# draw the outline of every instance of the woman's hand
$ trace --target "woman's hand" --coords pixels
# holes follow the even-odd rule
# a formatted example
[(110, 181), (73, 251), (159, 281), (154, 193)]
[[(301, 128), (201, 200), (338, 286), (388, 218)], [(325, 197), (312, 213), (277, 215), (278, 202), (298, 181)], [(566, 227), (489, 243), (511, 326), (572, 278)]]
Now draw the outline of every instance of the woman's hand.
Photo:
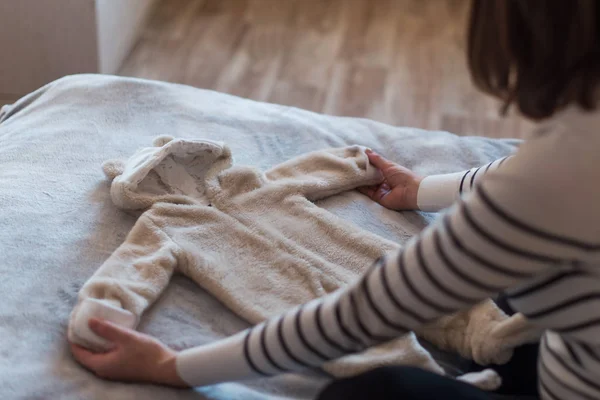
[(94, 353), (78, 345), (71, 343), (71, 349), (74, 356), (80, 363), (100, 377), (105, 379), (134, 382), (143, 382), (160, 384), (178, 387), (189, 387), (178, 375), (175, 362), (177, 353), (152, 337), (133, 330), (124, 328), (107, 321), (92, 318), (89, 322), (90, 329), (98, 335), (113, 343), (113, 349), (103, 353)]
[(417, 195), (420, 184), (423, 178), (417, 175), (408, 169), (392, 162), (372, 151), (366, 150), (371, 164), (380, 170), (384, 178), (383, 182), (377, 185), (359, 188), (358, 190), (383, 206), (390, 209), (397, 210), (414, 210), (418, 209), (417, 202)]

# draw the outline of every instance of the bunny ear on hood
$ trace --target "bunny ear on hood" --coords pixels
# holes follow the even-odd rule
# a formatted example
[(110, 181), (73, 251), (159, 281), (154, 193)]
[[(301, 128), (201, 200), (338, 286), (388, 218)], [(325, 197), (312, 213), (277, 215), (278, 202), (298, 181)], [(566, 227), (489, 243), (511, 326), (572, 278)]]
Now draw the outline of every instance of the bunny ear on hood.
[[(115, 179), (119, 175), (123, 174), (125, 167), (125, 161), (116, 159), (114, 160), (108, 160), (103, 163), (102, 166), (103, 171), (108, 179), (111, 181)], [(162, 147), (175, 138), (167, 135), (163, 135), (155, 138), (152, 143), (154, 147)]]
[(107, 160), (102, 164), (102, 168), (107, 178), (111, 181), (115, 179), (115, 178), (123, 173), (125, 167), (125, 163), (121, 160)]
[(162, 136), (154, 140), (154, 147), (142, 148), (132, 155), (127, 161), (111, 160), (105, 162), (102, 167), (107, 177), (112, 180), (111, 189), (111, 197), (114, 204), (121, 209), (130, 210), (140, 210), (148, 208), (158, 202), (167, 202), (185, 204), (209, 204), (205, 193), (208, 180), (212, 179), (215, 175), (231, 166), (232, 162), (231, 152), (224, 143), (207, 140), (196, 140), (178, 139)]

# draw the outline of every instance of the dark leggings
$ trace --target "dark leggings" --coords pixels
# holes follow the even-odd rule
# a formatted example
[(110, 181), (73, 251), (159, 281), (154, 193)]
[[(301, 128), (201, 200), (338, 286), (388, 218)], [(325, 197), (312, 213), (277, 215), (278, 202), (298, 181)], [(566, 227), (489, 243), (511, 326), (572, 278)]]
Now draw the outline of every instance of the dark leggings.
[(421, 369), (412, 367), (395, 366), (378, 368), (354, 377), (335, 381), (324, 389), (317, 398), (317, 400), (363, 400), (367, 399), (378, 400), (439, 400), (443, 399), (464, 400), (488, 400), (492, 399), (487, 393), (468, 384)]
[[(352, 400), (357, 399), (388, 400), (427, 400), (431, 399), (440, 400), (446, 399), (459, 400), (523, 399), (537, 399), (537, 345), (525, 345), (516, 349), (510, 362), (501, 366), (494, 365), (485, 367), (473, 364), (470, 372), (490, 368), (496, 370), (502, 378), (503, 382), (501, 389), (493, 393), (486, 392), (466, 383), (417, 368), (400, 366), (386, 367), (379, 368), (357, 376), (332, 382), (318, 395), (317, 400)], [(510, 308), (504, 297), (500, 296), (497, 300), (498, 306), (511, 316), (514, 312)]]

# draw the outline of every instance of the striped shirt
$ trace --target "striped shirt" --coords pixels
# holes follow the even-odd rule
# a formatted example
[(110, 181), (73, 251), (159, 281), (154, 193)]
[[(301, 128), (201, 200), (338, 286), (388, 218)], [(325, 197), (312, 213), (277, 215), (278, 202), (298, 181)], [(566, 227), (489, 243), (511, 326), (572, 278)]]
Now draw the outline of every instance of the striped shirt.
[(540, 344), (539, 387), (543, 399), (600, 399), (600, 222), (600, 166), (596, 155), (600, 152), (600, 137), (591, 127), (599, 125), (600, 117), (569, 110), (522, 145), (514, 156), (460, 173), (427, 177), (421, 184), (418, 195), (419, 208), (428, 212), (448, 208), (435, 222), (407, 244), (403, 250), (380, 259), (353, 285), (306, 304), (227, 339), (181, 352), (177, 358), (178, 373), (189, 384), (198, 385), (299, 371), (397, 337), (441, 316), (461, 310), (506, 289), (510, 305), (546, 331)]

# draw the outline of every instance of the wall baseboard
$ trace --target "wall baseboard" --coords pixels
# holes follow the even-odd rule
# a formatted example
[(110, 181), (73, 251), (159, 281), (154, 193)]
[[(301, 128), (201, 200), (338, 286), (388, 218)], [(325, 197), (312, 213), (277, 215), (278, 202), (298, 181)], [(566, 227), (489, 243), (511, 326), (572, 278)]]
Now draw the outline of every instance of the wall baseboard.
[(99, 72), (106, 74), (116, 74), (124, 61), (137, 41), (140, 32), (155, 4), (155, 0), (96, 0), (96, 21), (97, 39), (99, 58)]

